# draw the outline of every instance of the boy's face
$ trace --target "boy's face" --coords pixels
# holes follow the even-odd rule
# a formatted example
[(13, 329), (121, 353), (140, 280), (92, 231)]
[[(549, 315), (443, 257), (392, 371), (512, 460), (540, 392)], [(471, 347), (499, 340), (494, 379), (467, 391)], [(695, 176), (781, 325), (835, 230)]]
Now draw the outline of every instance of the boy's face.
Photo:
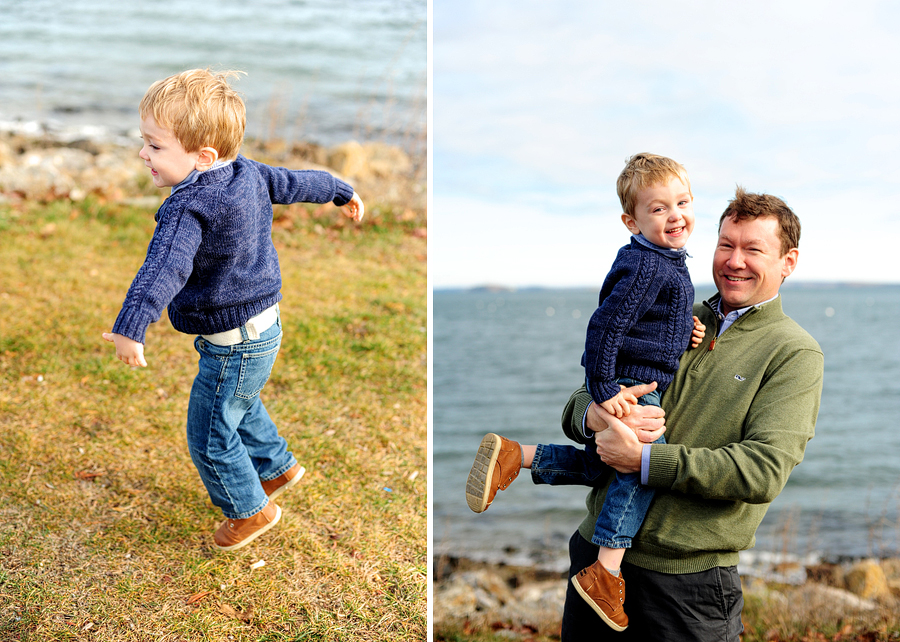
[(648, 240), (656, 245), (664, 248), (677, 249), (684, 247), (693, 229), (695, 220), (692, 205), (692, 198), (688, 187), (680, 178), (674, 177), (664, 184), (661, 183), (644, 188), (638, 192), (633, 215), (622, 214), (623, 222), (633, 234), (641, 233)]
[(159, 188), (175, 186), (187, 177), (197, 167), (201, 152), (190, 153), (185, 150), (172, 131), (158, 126), (151, 114), (142, 119), (140, 128), (144, 144), (139, 153), (140, 158), (144, 160), (146, 165), (151, 171), (154, 184)]

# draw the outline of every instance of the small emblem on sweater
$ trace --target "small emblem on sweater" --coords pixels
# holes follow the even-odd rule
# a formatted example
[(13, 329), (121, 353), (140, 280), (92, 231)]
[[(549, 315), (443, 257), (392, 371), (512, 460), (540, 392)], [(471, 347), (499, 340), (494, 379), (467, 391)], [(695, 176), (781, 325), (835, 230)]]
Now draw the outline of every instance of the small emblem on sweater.
[(744, 377), (740, 375), (735, 375), (735, 379), (740, 382), (745, 381), (745, 377)]

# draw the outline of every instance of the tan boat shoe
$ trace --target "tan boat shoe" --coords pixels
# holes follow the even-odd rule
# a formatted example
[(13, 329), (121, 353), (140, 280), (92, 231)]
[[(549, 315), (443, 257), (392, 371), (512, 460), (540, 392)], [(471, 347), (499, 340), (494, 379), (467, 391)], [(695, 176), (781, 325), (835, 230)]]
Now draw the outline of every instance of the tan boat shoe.
[(305, 468), (301, 466), (297, 463), (281, 475), (271, 480), (261, 482), (264, 491), (269, 499), (273, 500), (284, 492), (297, 484), (305, 473)]
[(521, 468), (522, 452), (519, 444), (494, 433), (489, 433), (483, 438), (478, 450), (467, 480), (466, 497), (469, 508), (477, 513), (484, 512), (492, 502), (498, 490), (505, 490), (518, 475)]
[(214, 542), (216, 547), (224, 551), (231, 551), (236, 550), (250, 543), (256, 538), (271, 529), (280, 520), (282, 513), (281, 508), (270, 501), (262, 510), (248, 518), (242, 519), (229, 519), (222, 523), (214, 535)]
[(628, 618), (624, 611), (625, 587), (624, 579), (613, 575), (598, 561), (572, 577), (572, 583), (579, 594), (603, 620), (609, 626), (616, 631), (624, 631), (628, 625)]

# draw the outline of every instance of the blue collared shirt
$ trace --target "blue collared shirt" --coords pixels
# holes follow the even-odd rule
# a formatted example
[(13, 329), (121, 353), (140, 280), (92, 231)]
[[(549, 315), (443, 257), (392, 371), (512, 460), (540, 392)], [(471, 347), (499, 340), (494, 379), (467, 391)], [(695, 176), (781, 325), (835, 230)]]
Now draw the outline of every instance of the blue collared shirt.
[[(203, 172), (201, 172), (195, 169), (184, 179), (178, 184), (172, 187), (171, 195), (184, 188), (196, 182)], [(221, 160), (216, 160), (207, 171), (216, 169), (227, 166), (233, 162), (232, 160), (223, 161)]]
[(664, 255), (678, 258), (685, 256), (692, 258), (687, 252), (686, 248), (664, 248), (653, 243), (644, 237), (643, 234), (637, 234), (632, 237), (639, 243), (644, 246), (654, 250)]

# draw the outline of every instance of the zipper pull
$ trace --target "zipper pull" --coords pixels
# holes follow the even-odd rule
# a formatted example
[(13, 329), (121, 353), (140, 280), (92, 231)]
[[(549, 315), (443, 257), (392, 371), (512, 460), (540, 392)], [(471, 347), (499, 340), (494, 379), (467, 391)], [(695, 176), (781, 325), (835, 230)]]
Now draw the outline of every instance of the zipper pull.
[(714, 349), (716, 341), (716, 338), (713, 338), (709, 345), (708, 351), (712, 351)]

